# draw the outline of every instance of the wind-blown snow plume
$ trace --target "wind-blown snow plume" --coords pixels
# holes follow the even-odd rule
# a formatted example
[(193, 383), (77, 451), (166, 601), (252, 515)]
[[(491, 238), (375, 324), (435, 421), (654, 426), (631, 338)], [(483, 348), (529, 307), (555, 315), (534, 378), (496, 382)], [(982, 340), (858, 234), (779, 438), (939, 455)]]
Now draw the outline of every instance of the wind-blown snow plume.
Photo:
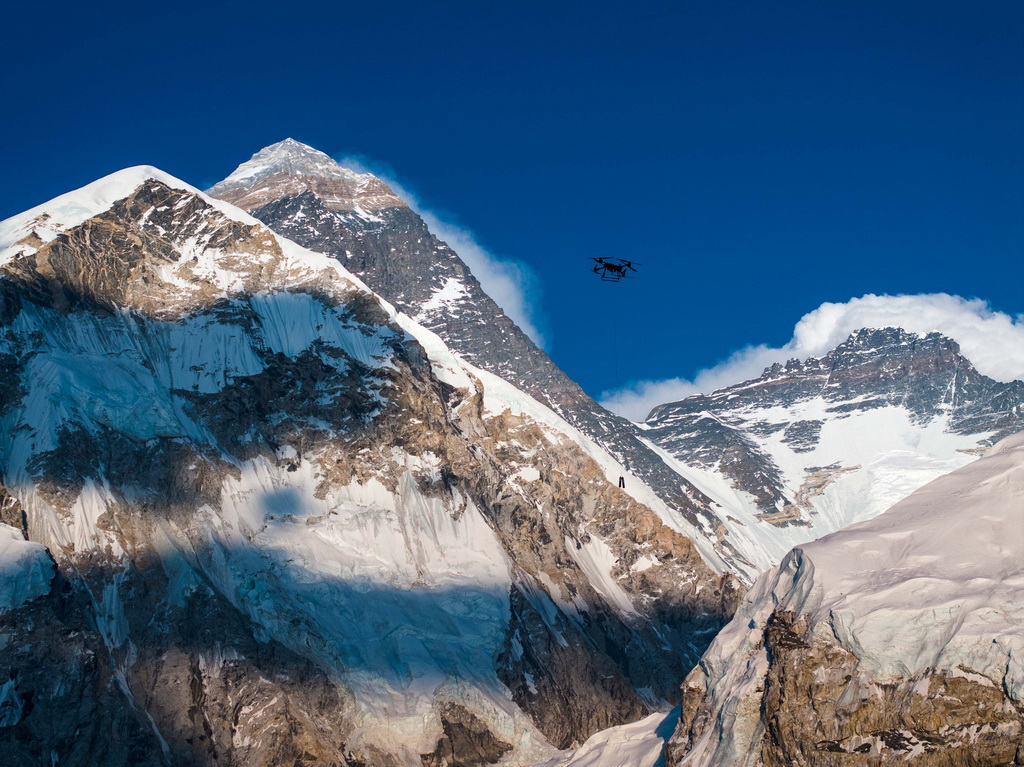
[(602, 393), (601, 405), (632, 420), (643, 420), (653, 407), (698, 393), (707, 392), (759, 376), (766, 366), (793, 358), (804, 359), (823, 355), (846, 339), (853, 331), (867, 327), (900, 327), (910, 332), (922, 334), (937, 331), (951, 338), (959, 344), (963, 353), (981, 373), (1000, 381), (1024, 379), (1024, 315), (1013, 316), (992, 310), (987, 301), (940, 293), (894, 296), (869, 294), (843, 303), (825, 303), (799, 320), (791, 340), (777, 349), (763, 344), (746, 346), (712, 367), (702, 370), (691, 380), (676, 378), (658, 381), (640, 381), (618, 390)]
[(537, 309), (540, 305), (540, 283), (535, 273), (525, 264), (516, 260), (500, 258), (491, 253), (478, 242), (474, 234), (465, 228), (447, 221), (438, 213), (427, 209), (418, 198), (394, 178), (393, 172), (379, 169), (375, 163), (352, 157), (344, 157), (336, 161), (344, 167), (359, 173), (371, 173), (385, 183), (421, 217), (433, 234), (452, 248), (469, 267), (483, 289), (520, 328), (540, 347), (545, 347), (546, 339), (540, 327)]

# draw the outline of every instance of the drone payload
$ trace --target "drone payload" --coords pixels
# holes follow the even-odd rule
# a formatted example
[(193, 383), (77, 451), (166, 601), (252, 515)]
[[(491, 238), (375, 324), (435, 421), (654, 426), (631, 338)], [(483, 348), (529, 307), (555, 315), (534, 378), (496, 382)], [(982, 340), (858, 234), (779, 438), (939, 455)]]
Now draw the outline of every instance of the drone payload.
[(599, 275), (602, 281), (617, 282), (624, 278), (629, 277), (628, 271), (636, 272), (635, 265), (642, 265), (636, 262), (620, 258), (591, 257), (596, 262), (592, 270), (594, 273)]

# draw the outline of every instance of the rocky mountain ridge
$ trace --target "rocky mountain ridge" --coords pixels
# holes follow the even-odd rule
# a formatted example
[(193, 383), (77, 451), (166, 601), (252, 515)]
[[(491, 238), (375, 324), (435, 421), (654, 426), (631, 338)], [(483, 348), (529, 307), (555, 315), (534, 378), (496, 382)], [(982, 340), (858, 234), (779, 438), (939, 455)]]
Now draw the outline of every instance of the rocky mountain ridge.
[(657, 450), (652, 449), (635, 425), (603, 408), (562, 372), (481, 288), (480, 284), (456, 252), (430, 232), (423, 220), (402, 201), (374, 210), (372, 216), (353, 213), (357, 200), (336, 201), (322, 191), (323, 181), (348, 172), (323, 153), (289, 139), (261, 150), (223, 181), (208, 189), (210, 195), (237, 203), (276, 232), (312, 250), (335, 257), (379, 295), (441, 337), (450, 348), (471, 363), (510, 382), (551, 409), (614, 456), (625, 467), (629, 486), (638, 481), (652, 489), (678, 519), (695, 530), (695, 540), (709, 543), (706, 555), (720, 558), (723, 567), (735, 556), (727, 537), (714, 534), (722, 525), (706, 498), (696, 487), (667, 465)]
[(3, 518), (0, 635), (11, 668), (0, 695), (0, 757), (18, 764), (334, 764), (347, 765), (534, 764), (606, 727), (635, 719), (661, 705), (734, 608), (740, 592), (732, 577), (713, 571), (663, 506), (652, 508), (614, 486), (622, 467), (598, 445), (514, 386), (454, 355), (438, 337), (378, 298), (337, 262), (273, 234), (259, 221), (150, 167), (124, 171), (0, 224), (0, 347), (6, 384), (0, 406)]

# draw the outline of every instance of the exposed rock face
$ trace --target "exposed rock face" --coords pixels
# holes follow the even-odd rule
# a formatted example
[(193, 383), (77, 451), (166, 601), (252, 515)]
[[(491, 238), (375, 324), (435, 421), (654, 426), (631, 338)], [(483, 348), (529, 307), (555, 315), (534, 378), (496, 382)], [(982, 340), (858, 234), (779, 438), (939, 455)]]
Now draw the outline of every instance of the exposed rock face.
[[(438, 335), (454, 351), (473, 364), (508, 381), (551, 409), (610, 453), (660, 498), (670, 516), (687, 522), (704, 543), (703, 527), (720, 525), (706, 497), (670, 467), (646, 444), (636, 426), (595, 403), (495, 304), (456, 253), (430, 232), (421, 218), (396, 196), (379, 193), (373, 206), (367, 205), (354, 185), (348, 197), (335, 179), (355, 178), (379, 191), (380, 180), (341, 168), (326, 155), (290, 139), (262, 150), (226, 179), (208, 190), (209, 195), (237, 203), (278, 233), (314, 251), (332, 255), (382, 297)], [(728, 558), (732, 553), (729, 541), (711, 536), (710, 543)]]
[(381, 304), (334, 261), (277, 237), (258, 221), (145, 167), (123, 172), (0, 226), (0, 352), (16, 372), (0, 413), (3, 529), (17, 547), (34, 547), (28, 560), (2, 555), (21, 583), (30, 571), (39, 587), (0, 605), (0, 633), (11, 680), (0, 690), (0, 762), (82, 764), (360, 765), (535, 764), (603, 727), (636, 718), (666, 698), (734, 609), (740, 592), (731, 577), (711, 571), (691, 541), (610, 481), (619, 471), (612, 459), (551, 412), (509, 384), (464, 362), (417, 325)]
[(790, 546), (811, 540), (875, 515), (935, 477), (973, 460), (978, 450), (1024, 427), (1024, 382), (999, 383), (978, 373), (953, 341), (936, 333), (920, 336), (895, 328), (861, 330), (821, 359), (795, 360), (766, 369), (759, 379), (654, 408), (644, 425), (651, 440), (680, 460), (681, 470), (729, 512), (721, 514), (728, 535), (750, 563), (764, 567), (778, 560)]
[(932, 482), (879, 517), (793, 551), (777, 569), (761, 577), (738, 612), (685, 682), (681, 720), (670, 747), (670, 765), (773, 765), (1010, 765), (1024, 761), (1024, 558), (1024, 433), (1006, 438), (980, 460)]
[(422, 756), (423, 767), (472, 767), (476, 765), (493, 764), (499, 761), (505, 753), (511, 750), (511, 745), (495, 738), (484, 723), (463, 707), (453, 703), (446, 703), (441, 708), (441, 717), (445, 734), (438, 742), (434, 752)]

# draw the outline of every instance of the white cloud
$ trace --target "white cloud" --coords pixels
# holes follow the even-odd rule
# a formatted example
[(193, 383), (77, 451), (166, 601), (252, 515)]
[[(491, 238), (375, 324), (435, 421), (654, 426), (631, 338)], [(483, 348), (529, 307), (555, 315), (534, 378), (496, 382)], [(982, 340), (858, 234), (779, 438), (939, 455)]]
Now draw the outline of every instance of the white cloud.
[(922, 334), (937, 331), (955, 340), (964, 354), (981, 373), (1000, 381), (1024, 379), (1024, 315), (1013, 316), (992, 310), (986, 301), (940, 293), (890, 296), (869, 294), (845, 303), (825, 303), (799, 320), (790, 341), (779, 349), (761, 345), (744, 347), (712, 367), (701, 371), (691, 380), (679, 378), (657, 381), (640, 381), (622, 389), (601, 394), (602, 405), (632, 420), (642, 420), (656, 405), (678, 400), (695, 393), (708, 392), (757, 377), (770, 364), (796, 358), (820, 357), (845, 340), (853, 331), (867, 327), (901, 327), (908, 331)]
[(346, 157), (337, 161), (343, 166), (359, 173), (371, 173), (384, 182), (422, 218), (431, 232), (455, 251), (463, 260), (480, 283), (481, 287), (516, 324), (539, 346), (543, 347), (546, 340), (537, 315), (537, 307), (541, 306), (540, 283), (534, 272), (525, 263), (496, 256), (480, 245), (473, 233), (463, 227), (445, 220), (444, 215), (425, 208), (416, 195), (395, 180), (392, 171), (369, 168), (378, 164), (358, 158)]

